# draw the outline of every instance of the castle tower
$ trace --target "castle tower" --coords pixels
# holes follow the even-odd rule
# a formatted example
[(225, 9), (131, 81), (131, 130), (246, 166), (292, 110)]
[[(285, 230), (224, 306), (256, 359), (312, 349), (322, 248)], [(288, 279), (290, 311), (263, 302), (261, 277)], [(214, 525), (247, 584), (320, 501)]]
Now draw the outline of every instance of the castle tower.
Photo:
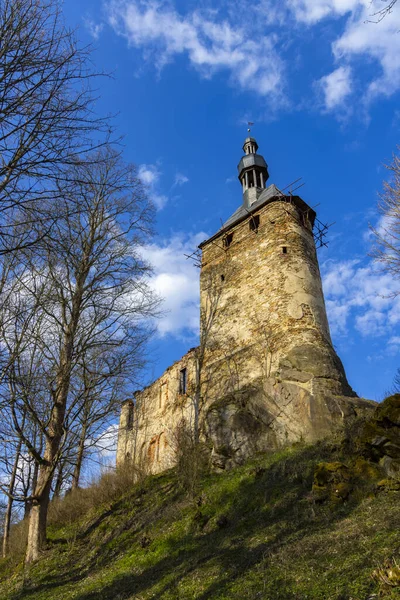
[(314, 441), (329, 434), (347, 418), (371, 409), (375, 404), (356, 397), (349, 385), (341, 362), (332, 345), (326, 312), (313, 232), (316, 212), (298, 196), (283, 193), (274, 185), (268, 185), (268, 165), (259, 153), (255, 138), (247, 137), (243, 147), (244, 155), (238, 164), (238, 176), (243, 192), (243, 202), (217, 233), (200, 244), (202, 256), (200, 280), (200, 344), (167, 369), (159, 378), (122, 405), (118, 439), (117, 466), (132, 464), (141, 471), (157, 473), (174, 465), (177, 431), (183, 425), (198, 433), (212, 450), (212, 462), (216, 468), (225, 468), (241, 462), (256, 452), (269, 450), (299, 440)]
[[(235, 430), (231, 421), (237, 413), (232, 398), (236, 395), (243, 404), (246, 393), (251, 404), (257, 396), (257, 406), (250, 410), (270, 424), (275, 432), (268, 438), (271, 445), (302, 438), (311, 440), (319, 438), (332, 430), (332, 422), (339, 414), (353, 409), (355, 403), (349, 402), (339, 409), (343, 398), (356, 396), (349, 385), (341, 362), (333, 347), (329, 329), (313, 232), (316, 212), (298, 196), (283, 193), (274, 185), (265, 186), (269, 177), (267, 164), (262, 156), (257, 154), (258, 146), (254, 138), (248, 137), (243, 145), (244, 155), (238, 164), (238, 175), (243, 191), (243, 203), (216, 234), (201, 244), (202, 256), (201, 278), (202, 343), (206, 348), (207, 382), (207, 396), (218, 404), (225, 397), (225, 414), (209, 411), (210, 431)], [(214, 315), (210, 320), (211, 308), (214, 301)]]

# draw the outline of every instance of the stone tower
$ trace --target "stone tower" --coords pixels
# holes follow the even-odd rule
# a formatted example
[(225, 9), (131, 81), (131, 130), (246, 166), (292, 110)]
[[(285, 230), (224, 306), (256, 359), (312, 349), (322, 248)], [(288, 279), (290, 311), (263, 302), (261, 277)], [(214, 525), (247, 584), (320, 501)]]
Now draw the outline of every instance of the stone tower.
[[(257, 153), (258, 145), (254, 138), (248, 136), (243, 145), (244, 155), (238, 164), (238, 175), (243, 191), (242, 204), (215, 235), (202, 243), (201, 296), (202, 320), (209, 328), (201, 327), (202, 343), (206, 350), (208, 408), (206, 422), (209, 436), (213, 439), (216, 461), (226, 464), (254, 451), (302, 439), (311, 441), (327, 435), (343, 417), (368, 405), (358, 399), (348, 383), (342, 364), (333, 347), (327, 318), (313, 231), (316, 212), (298, 196), (283, 193), (273, 184), (268, 186), (268, 167), (263, 157)], [(210, 311), (214, 296), (214, 313), (211, 324), (207, 315)]]
[(239, 463), (255, 452), (268, 450), (299, 440), (314, 441), (327, 435), (345, 419), (371, 408), (372, 403), (359, 399), (348, 384), (342, 364), (333, 347), (329, 330), (313, 231), (316, 212), (298, 196), (283, 193), (274, 185), (268, 185), (268, 165), (259, 153), (255, 138), (247, 137), (243, 147), (244, 154), (237, 167), (243, 194), (242, 203), (216, 234), (201, 243), (200, 306), (200, 345), (171, 366), (159, 379), (135, 395), (135, 403), (127, 400), (122, 407), (118, 442), (117, 465), (129, 460), (138, 465), (148, 464), (153, 472), (162, 471), (174, 464), (173, 442), (177, 426), (184, 420), (191, 427), (198, 427), (202, 437), (212, 449), (212, 460), (215, 467), (224, 468)]

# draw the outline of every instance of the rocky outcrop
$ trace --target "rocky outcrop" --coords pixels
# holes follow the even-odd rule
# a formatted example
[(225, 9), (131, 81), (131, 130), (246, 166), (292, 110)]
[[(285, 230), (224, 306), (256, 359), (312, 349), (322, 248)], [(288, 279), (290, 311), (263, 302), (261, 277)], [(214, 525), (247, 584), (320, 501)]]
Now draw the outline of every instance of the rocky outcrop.
[(212, 447), (212, 463), (215, 469), (229, 468), (236, 464), (241, 464), (247, 458), (257, 452), (268, 451), (300, 441), (312, 442), (324, 438), (343, 425), (345, 421), (369, 413), (376, 407), (376, 403), (355, 397), (351, 398), (327, 393), (313, 394), (304, 383), (295, 381), (293, 376), (302, 375), (302, 371), (291, 373), (292, 381), (286, 381), (270, 378), (226, 396), (211, 404), (205, 417), (205, 434)]

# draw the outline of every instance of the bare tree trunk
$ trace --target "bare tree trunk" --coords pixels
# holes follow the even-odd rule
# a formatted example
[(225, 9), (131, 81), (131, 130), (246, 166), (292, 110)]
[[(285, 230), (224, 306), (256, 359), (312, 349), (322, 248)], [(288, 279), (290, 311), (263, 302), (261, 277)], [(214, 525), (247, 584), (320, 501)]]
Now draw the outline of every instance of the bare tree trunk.
[(22, 440), (20, 439), (17, 446), (16, 452), (15, 459), (12, 471), (8, 491), (8, 496), (7, 509), (5, 515), (3, 538), (3, 549), (2, 547), (3, 558), (7, 557), (8, 551), (8, 547), (12, 513), (13, 499), (14, 488), (18, 469), (18, 465), (20, 457), (22, 444)]
[[(32, 491), (36, 489), (38, 477), (39, 468), (39, 464), (35, 460), (33, 473), (32, 477), (31, 488)], [(29, 517), (32, 506), (32, 499), (28, 498), (25, 502), (24, 514), (24, 518), (28, 518)]]
[(82, 426), (78, 447), (78, 453), (73, 475), (71, 488), (76, 490), (79, 486), (79, 482), (83, 460), (85, 445), (87, 430), (86, 422), (84, 422)]
[(59, 465), (56, 481), (54, 488), (54, 492), (53, 497), (58, 498), (60, 495), (62, 487), (64, 480), (64, 473), (65, 461), (61, 461)]
[(47, 483), (45, 483), (40, 495), (34, 497), (29, 517), (29, 522), (27, 546), (25, 561), (27, 563), (31, 563), (39, 559), (41, 550), (46, 542), (47, 515), (50, 496), (51, 482), (51, 472), (48, 467), (42, 466), (40, 470), (37, 488), (40, 487), (41, 481), (47, 479)]
[[(32, 506), (29, 518), (28, 541), (25, 562), (30, 563), (38, 559), (42, 548), (46, 540), (47, 514), (53, 475), (62, 436), (66, 404), (70, 382), (73, 344), (73, 334), (76, 330), (77, 316), (76, 311), (72, 318), (73, 324), (70, 330), (66, 335), (61, 356), (54, 406), (52, 410), (43, 462), (40, 466), (37, 484), (33, 496)], [(80, 305), (77, 300), (75, 306)]]
[[(39, 464), (37, 460), (35, 460), (33, 470), (32, 479), (28, 488), (30, 488), (32, 492), (36, 489), (38, 479), (39, 469)], [(25, 502), (24, 513), (24, 518), (28, 518), (32, 507), (32, 498), (29, 496)], [(40, 442), (39, 447), (39, 454), (41, 455), (43, 448), (43, 434), (39, 431), (39, 438)], [(35, 448), (37, 443), (37, 436), (38, 434), (36, 430), (34, 440)]]

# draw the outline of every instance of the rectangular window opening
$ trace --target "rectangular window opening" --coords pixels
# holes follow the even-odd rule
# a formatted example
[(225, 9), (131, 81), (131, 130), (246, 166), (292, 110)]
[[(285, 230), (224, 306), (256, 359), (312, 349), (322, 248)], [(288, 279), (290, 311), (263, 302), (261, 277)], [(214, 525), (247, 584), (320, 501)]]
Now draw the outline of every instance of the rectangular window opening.
[(187, 388), (187, 370), (188, 369), (184, 368), (180, 370), (179, 383), (179, 394), (186, 394)]
[(231, 234), (227, 234), (224, 239), (224, 244), (225, 248), (227, 248), (231, 245), (233, 238), (233, 233), (229, 233)]
[(128, 414), (127, 423), (127, 428), (128, 430), (132, 430), (133, 429), (134, 419), (134, 406), (133, 404), (129, 404)]
[(260, 221), (260, 217), (259, 215), (255, 215), (253, 216), (252, 216), (249, 222), (249, 227), (251, 231), (253, 231), (257, 232), (259, 227)]
[(282, 252), (283, 254), (287, 254), (287, 247), (283, 246), (282, 248)]

